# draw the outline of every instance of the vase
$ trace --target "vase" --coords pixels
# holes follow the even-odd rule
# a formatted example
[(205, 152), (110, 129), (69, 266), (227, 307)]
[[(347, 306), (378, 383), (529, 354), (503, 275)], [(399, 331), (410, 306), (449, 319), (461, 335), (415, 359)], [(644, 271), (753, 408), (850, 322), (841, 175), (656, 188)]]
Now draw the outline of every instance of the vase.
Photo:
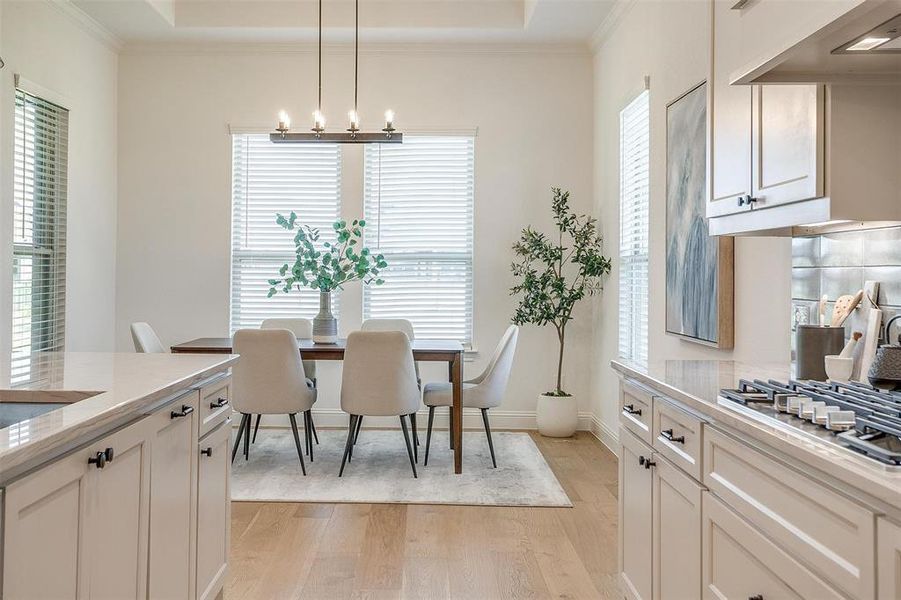
[(569, 437), (574, 434), (578, 426), (578, 406), (575, 396), (554, 396), (542, 393), (538, 398), (536, 415), (538, 431), (541, 435), (549, 437)]
[(320, 292), (320, 308), (319, 313), (313, 318), (313, 327), (312, 338), (314, 343), (321, 344), (335, 344), (337, 341), (337, 320), (331, 312), (331, 292)]

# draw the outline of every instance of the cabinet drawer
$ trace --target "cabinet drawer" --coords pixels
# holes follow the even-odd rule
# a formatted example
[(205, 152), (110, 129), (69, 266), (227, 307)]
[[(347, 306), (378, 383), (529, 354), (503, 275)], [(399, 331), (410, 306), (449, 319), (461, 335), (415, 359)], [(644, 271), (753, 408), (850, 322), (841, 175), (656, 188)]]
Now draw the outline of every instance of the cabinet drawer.
[(654, 432), (653, 447), (679, 467), (699, 481), (702, 475), (701, 466), (702, 444), (702, 421), (696, 417), (678, 408), (670, 402), (660, 397), (655, 397), (653, 407), (653, 422)]
[(653, 402), (651, 394), (639, 386), (623, 381), (620, 388), (620, 421), (622, 425), (648, 444), (652, 444), (652, 436)]
[(710, 427), (706, 427), (704, 438), (704, 483), (728, 504), (796, 558), (814, 568), (834, 585), (856, 598), (873, 598), (875, 581), (875, 515), (848, 499), (754, 449)]
[(813, 599), (822, 600), (844, 598), (841, 594), (797, 561), (794, 557), (777, 546), (711, 494), (703, 494), (703, 564), (704, 598), (720, 600), (728, 599), (745, 600), (752, 598), (773, 599)]
[(226, 420), (231, 412), (230, 401), (230, 377), (223, 377), (208, 383), (201, 388), (201, 397), (199, 410), (200, 414), (199, 425), (199, 437), (202, 437)]

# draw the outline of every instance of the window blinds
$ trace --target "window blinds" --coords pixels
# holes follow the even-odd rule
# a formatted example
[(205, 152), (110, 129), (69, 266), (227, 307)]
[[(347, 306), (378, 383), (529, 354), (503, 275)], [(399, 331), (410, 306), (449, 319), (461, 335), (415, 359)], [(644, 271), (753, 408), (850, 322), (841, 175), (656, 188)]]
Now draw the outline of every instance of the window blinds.
[[(278, 278), (278, 270), (285, 263), (294, 264), (294, 236), (276, 223), (276, 212), (287, 216), (292, 210), (298, 214), (298, 222), (320, 229), (322, 242), (335, 240), (332, 224), (340, 215), (341, 183), (341, 153), (337, 144), (272, 144), (267, 134), (233, 134), (232, 203), (232, 251), (230, 328), (232, 333), (238, 329), (259, 327), (263, 319), (273, 317), (313, 317), (318, 311), (319, 296), (315, 290), (305, 289), (267, 298), (270, 278)], [(333, 312), (338, 313), (338, 294), (333, 296)]]
[(411, 321), (418, 338), (458, 340), (471, 345), (473, 314), (473, 268), (474, 138), (470, 136), (405, 136), (403, 145), (370, 145), (366, 147), (364, 185), (366, 228), (366, 244), (373, 250), (384, 254), (389, 266), (382, 273), (385, 285), (364, 287), (363, 318), (405, 318)]
[(63, 350), (65, 338), (67, 157), (68, 125), (68, 110), (19, 89), (15, 89), (14, 146), (13, 156), (14, 166), (12, 339), (11, 376), (13, 383), (31, 380), (32, 353)]
[(644, 364), (648, 361), (648, 275), (649, 253), (649, 92), (644, 91), (620, 112), (620, 226), (619, 341), (619, 354), (625, 358)]

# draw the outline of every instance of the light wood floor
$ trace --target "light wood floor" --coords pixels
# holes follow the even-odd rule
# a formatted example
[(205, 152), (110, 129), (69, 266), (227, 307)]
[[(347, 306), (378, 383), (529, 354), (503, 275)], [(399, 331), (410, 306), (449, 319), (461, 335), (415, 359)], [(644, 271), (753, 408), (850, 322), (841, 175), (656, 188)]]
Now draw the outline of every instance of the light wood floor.
[(251, 600), (284, 598), (333, 599), (455, 598), (476, 600), (565, 598), (570, 599), (621, 598), (615, 574), (617, 563), (617, 458), (588, 433), (580, 432), (574, 439), (560, 440), (532, 435), (572, 501), (574, 508), (525, 508), (358, 504), (232, 503), (231, 577), (225, 594), (228, 600)]

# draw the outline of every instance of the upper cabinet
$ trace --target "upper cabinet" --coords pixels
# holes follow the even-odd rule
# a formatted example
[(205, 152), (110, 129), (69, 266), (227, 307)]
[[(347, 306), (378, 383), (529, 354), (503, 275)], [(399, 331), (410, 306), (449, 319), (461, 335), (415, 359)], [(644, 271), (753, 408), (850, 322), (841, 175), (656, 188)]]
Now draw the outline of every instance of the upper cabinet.
[[(790, 228), (835, 221), (901, 221), (901, 85), (843, 85), (796, 84), (741, 85), (731, 83), (730, 74), (745, 57), (744, 38), (748, 7), (742, 10), (734, 9), (734, 0), (712, 0), (711, 66), (708, 89), (708, 216), (711, 235), (789, 232)], [(760, 9), (777, 2), (762, 0), (752, 5)]]

